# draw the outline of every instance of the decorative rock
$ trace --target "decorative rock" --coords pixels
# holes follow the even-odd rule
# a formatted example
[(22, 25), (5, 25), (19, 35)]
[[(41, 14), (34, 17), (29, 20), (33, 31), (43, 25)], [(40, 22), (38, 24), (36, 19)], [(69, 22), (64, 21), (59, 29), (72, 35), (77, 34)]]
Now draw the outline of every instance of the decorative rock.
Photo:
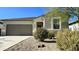
[(39, 48), (42, 46), (38, 45), (38, 49)]
[(42, 43), (42, 47), (45, 47), (44, 43), (43, 45)]

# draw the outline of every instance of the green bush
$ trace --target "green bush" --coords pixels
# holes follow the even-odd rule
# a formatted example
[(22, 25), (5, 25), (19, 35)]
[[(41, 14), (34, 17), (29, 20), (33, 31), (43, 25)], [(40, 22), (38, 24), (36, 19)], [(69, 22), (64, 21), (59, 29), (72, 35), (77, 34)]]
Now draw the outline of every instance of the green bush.
[(34, 37), (40, 41), (44, 41), (44, 38), (45, 40), (48, 36), (48, 31), (47, 30), (42, 28), (39, 28), (35, 31), (34, 36)]
[(57, 42), (56, 40), (58, 48), (62, 49), (60, 50), (65, 50), (66, 52), (66, 50), (70, 51), (68, 50), (72, 51), (76, 51), (79, 50), (79, 32), (77, 31), (71, 31), (67, 29), (63, 29), (65, 30), (59, 31), (58, 32), (56, 36)]
[(49, 30), (48, 37), (50, 39), (51, 39), (55, 37), (57, 32), (58, 31), (51, 30), (50, 32)]
[(48, 38), (51, 39), (53, 38), (51, 37), (55, 37), (55, 34), (50, 32), (48, 32)]

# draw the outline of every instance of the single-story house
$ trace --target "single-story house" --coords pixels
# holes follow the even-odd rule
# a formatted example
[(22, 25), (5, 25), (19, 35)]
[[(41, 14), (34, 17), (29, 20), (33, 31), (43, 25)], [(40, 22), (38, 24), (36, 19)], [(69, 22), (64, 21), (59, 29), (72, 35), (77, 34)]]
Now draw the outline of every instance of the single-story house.
[(35, 30), (40, 27), (46, 28), (48, 30), (61, 30), (63, 26), (63, 25), (65, 22), (62, 24), (61, 21), (61, 17), (52, 17), (51, 19), (42, 17), (33, 17), (31, 18), (24, 18), (10, 19), (4, 19), (0, 20), (0, 35), (14, 36), (15, 36), (19, 35), (18, 36), (22, 35), (27, 36), (28, 34), (28, 36), (32, 35)]

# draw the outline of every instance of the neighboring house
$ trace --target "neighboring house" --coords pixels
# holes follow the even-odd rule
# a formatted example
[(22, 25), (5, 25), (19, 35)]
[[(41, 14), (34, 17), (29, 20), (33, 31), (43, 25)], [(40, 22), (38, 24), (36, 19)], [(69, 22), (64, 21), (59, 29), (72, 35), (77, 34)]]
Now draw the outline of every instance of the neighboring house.
[(79, 21), (77, 16), (72, 16), (74, 17), (70, 19), (69, 26), (70, 31), (71, 30), (75, 30), (79, 31)]
[(0, 21), (0, 36), (4, 34), (5, 28), (5, 23), (4, 25), (3, 21)]
[(79, 31), (79, 21), (78, 20), (69, 24), (69, 29), (71, 30), (75, 30)]
[(60, 30), (65, 26), (63, 24), (64, 24), (69, 22), (66, 22), (66, 20), (62, 25), (61, 21), (61, 17), (53, 17), (49, 19), (50, 18), (45, 18), (42, 16), (40, 17), (29, 18), (25, 18), (11, 19), (2, 19), (1, 22), (3, 24), (0, 24), (4, 26), (0, 27), (1, 31), (0, 29), (1, 35), (5, 35), (12, 36), (10, 35), (14, 36), (19, 35), (23, 35), (27, 36), (28, 35), (32, 35), (34, 31), (38, 28), (42, 27), (48, 30)]

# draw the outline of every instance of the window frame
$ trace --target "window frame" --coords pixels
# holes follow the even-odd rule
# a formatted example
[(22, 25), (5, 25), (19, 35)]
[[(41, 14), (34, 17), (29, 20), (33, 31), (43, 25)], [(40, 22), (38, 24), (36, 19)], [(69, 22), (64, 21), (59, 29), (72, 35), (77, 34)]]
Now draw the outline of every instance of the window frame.
[[(61, 30), (61, 17), (52, 17), (51, 20), (51, 29), (56, 30)], [(53, 20), (55, 19), (59, 19), (59, 29), (55, 29), (54, 26)]]

